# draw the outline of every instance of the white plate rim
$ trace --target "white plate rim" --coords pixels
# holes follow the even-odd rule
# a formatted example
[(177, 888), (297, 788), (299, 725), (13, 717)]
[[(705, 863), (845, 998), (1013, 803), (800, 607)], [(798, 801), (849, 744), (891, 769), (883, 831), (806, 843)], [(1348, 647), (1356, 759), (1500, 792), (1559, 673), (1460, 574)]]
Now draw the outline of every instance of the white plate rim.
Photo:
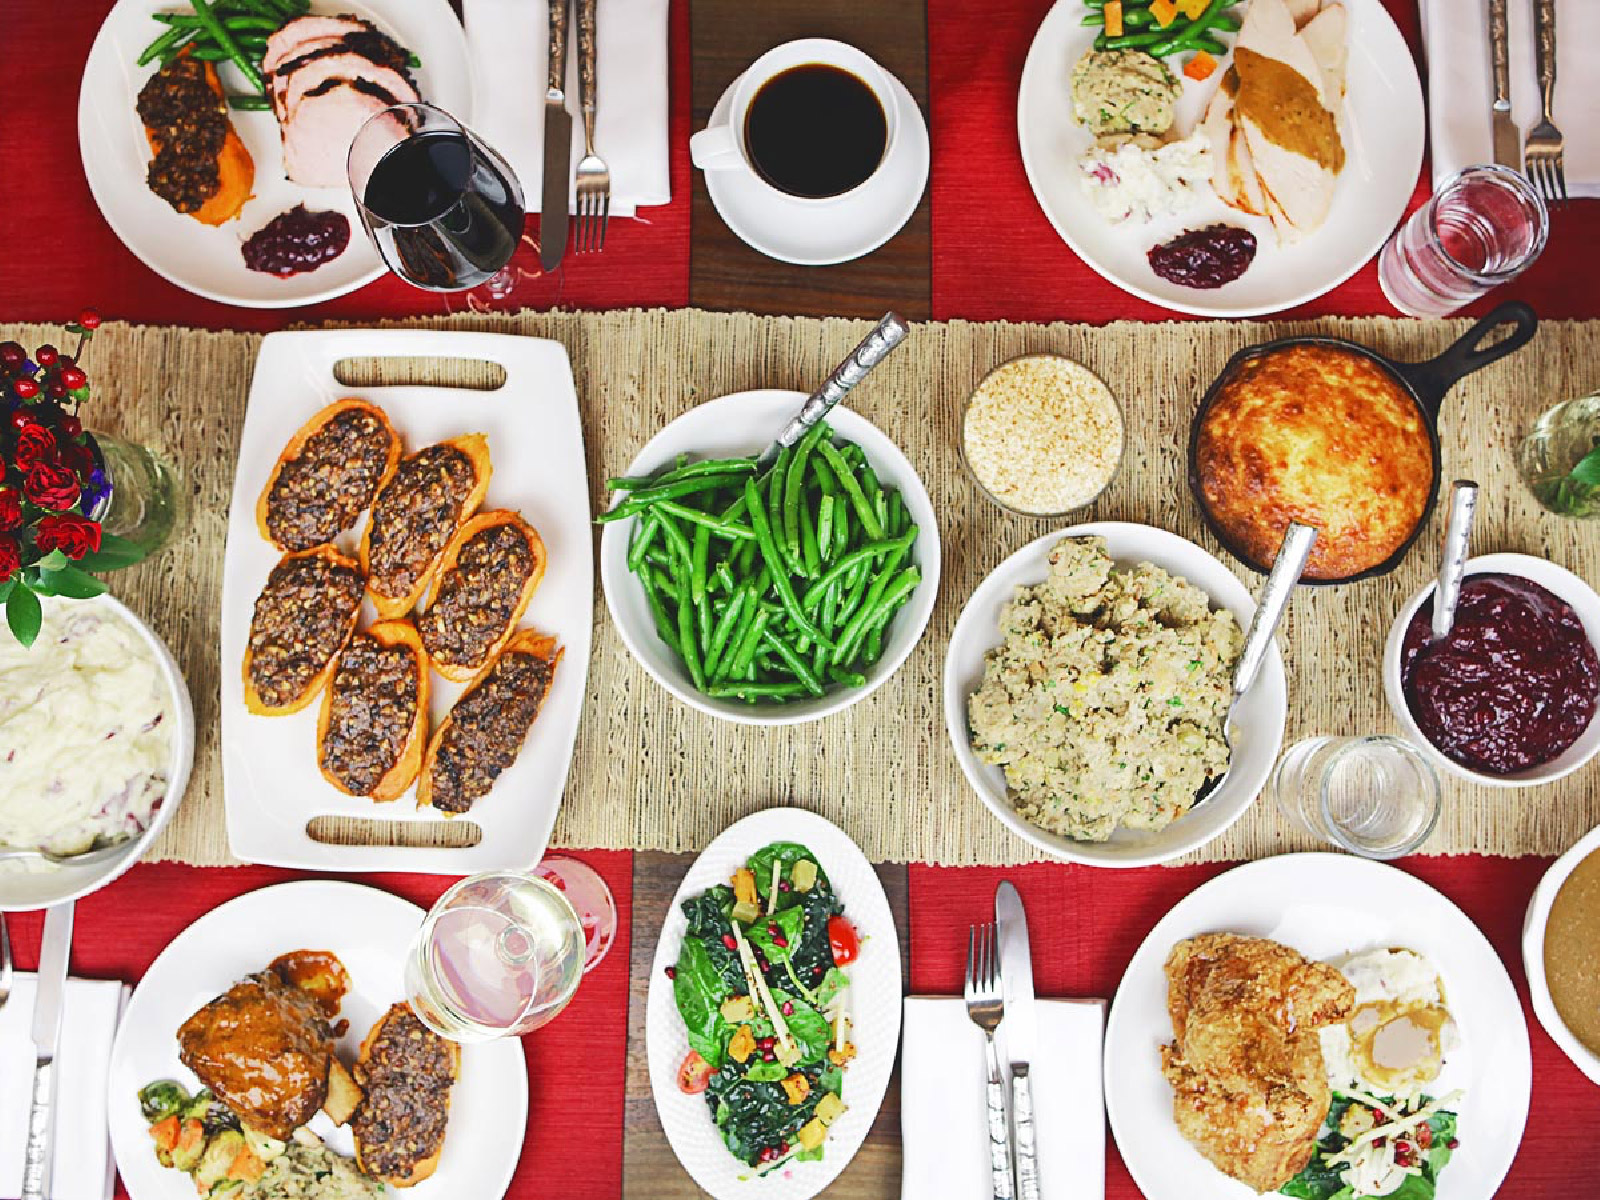
[[(1222, 825), (1205, 837), (1180, 839), (1170, 848), (1139, 853), (1105, 854), (1094, 848), (1108, 843), (1074, 843), (1039, 829), (1022, 818), (993, 788), (988, 768), (978, 762), (971, 751), (966, 712), (967, 693), (959, 687), (957, 658), (970, 642), (981, 640), (985, 650), (1001, 643), (997, 623), (1001, 605), (1011, 597), (1004, 595), (991, 607), (979, 607), (1001, 589), (1000, 580), (1035, 562), (1039, 583), (1045, 578), (1047, 552), (1064, 537), (1104, 536), (1108, 551), (1117, 560), (1140, 560), (1153, 542), (1205, 556), (1218, 570), (1217, 583), (1232, 595), (1226, 599), (1205, 588), (1214, 605), (1229, 608), (1246, 630), (1256, 607), (1254, 598), (1226, 564), (1197, 543), (1159, 527), (1130, 522), (1102, 521), (1077, 524), (1043, 534), (1016, 550), (983, 577), (963, 605), (947, 644), (942, 683), (944, 718), (948, 739), (968, 784), (994, 816), (1013, 833), (1051, 857), (1063, 861), (1116, 869), (1155, 865), (1186, 854), (1221, 836), (1258, 800), (1260, 788)], [(1270, 765), (1281, 747), (1287, 712), (1287, 678), (1280, 648), (1274, 638), (1252, 690), (1262, 689), (1243, 703), (1256, 703), (1270, 712), (1271, 724), (1264, 742), (1271, 744)], [(1117, 548), (1137, 538), (1144, 547), (1124, 552)], [(1182, 818), (1167, 829), (1179, 828)]]
[[(282, 280), (262, 274), (261, 281), (296, 290), (289, 292), (249, 294), (198, 284), (170, 264), (160, 261), (137, 230), (138, 215), (124, 213), (108, 161), (90, 151), (98, 136), (96, 105), (114, 100), (131, 112), (138, 88), (157, 66), (137, 67), (118, 58), (111, 31), (134, 12), (149, 13), (167, 7), (159, 0), (117, 0), (98, 28), (81, 80), (77, 117), (78, 144), (82, 168), (97, 209), (120, 243), (148, 269), (186, 292), (217, 303), (243, 308), (276, 309), (309, 306), (345, 296), (381, 278), (388, 270), (358, 219), (351, 218), (350, 243), (342, 256), (358, 254), (370, 260), (367, 270), (326, 287), (310, 287), (318, 277), (316, 270)], [(468, 77), (470, 60), (464, 28), (444, 0), (340, 0), (337, 4), (314, 0), (313, 13), (359, 11), (373, 15), (382, 26), (424, 22), (428, 31), (425, 41), (430, 53), (451, 56), (451, 73)], [(472, 120), (471, 87), (443, 98), (446, 107), (465, 124)], [(296, 188), (296, 193), (312, 207), (326, 207), (326, 197), (339, 189)], [(235, 220), (222, 227), (243, 236), (266, 222), (271, 214), (261, 214), (248, 231)], [(256, 170), (281, 171), (281, 152), (269, 162), (256, 159)], [(160, 215), (180, 220), (190, 220), (172, 211)], [(243, 112), (234, 118), (270, 115)], [(152, 24), (151, 40), (161, 31)]]
[[(695, 859), (672, 897), (653, 955), (646, 1001), (646, 1053), (654, 1104), (670, 1146), (695, 1183), (718, 1200), (806, 1200), (833, 1182), (859, 1152), (881, 1107), (897, 1055), (903, 1003), (899, 937), (887, 897), (870, 862), (846, 833), (827, 819), (802, 808), (778, 807), (753, 813), (723, 830)], [(754, 851), (779, 840), (800, 842), (813, 851), (845, 903), (845, 912), (863, 935), (861, 957), (850, 967), (852, 998), (850, 1013), (859, 1057), (846, 1071), (845, 1098), (850, 1110), (832, 1126), (822, 1161), (798, 1163), (762, 1178), (739, 1179), (741, 1165), (723, 1145), (701, 1096), (679, 1093), (674, 1075), (688, 1045), (664, 969), (675, 962), (686, 926), (681, 902), (724, 880)], [(856, 998), (856, 987), (870, 987), (876, 1000), (870, 1010)], [(690, 1144), (718, 1167), (714, 1176), (703, 1159), (689, 1153)], [(847, 875), (861, 881), (844, 887), (838, 882)], [(859, 973), (870, 965), (870, 981)]]
[[(593, 545), (581, 415), (567, 350), (559, 341), (508, 334), (416, 329), (335, 329), (270, 333), (260, 346), (242, 433), (241, 468), (235, 473), (223, 570), (221, 653), (224, 664), (221, 707), (224, 800), (230, 851), (245, 861), (302, 869), (457, 874), (532, 866), (544, 853), (565, 792), (586, 694), (593, 635)], [(301, 823), (298, 834), (282, 835), (248, 802), (237, 776), (241, 744), (249, 745), (252, 722), (314, 722), (320, 699), (291, 717), (259, 718), (244, 710), (238, 667), (253, 605), (264, 573), (243, 581), (244, 563), (255, 555), (278, 556), (255, 529), (255, 504), (266, 475), (247, 477), (245, 450), (258, 445), (270, 461), (300, 423), (338, 396), (361, 396), (386, 409), (403, 438), (409, 432), (393, 405), (439, 399), (451, 406), (452, 431), (463, 434), (475, 420), (472, 396), (489, 397), (484, 406), (521, 401), (520, 388), (535, 388), (541, 409), (521, 418), (550, 434), (549, 406), (560, 406), (559, 422), (571, 427), (572, 442), (549, 456), (552, 465), (536, 484), (517, 478), (510, 496), (503, 487), (514, 478), (500, 461), (483, 508), (525, 506), (532, 499), (552, 496), (562, 524), (534, 521), (551, 551), (551, 565), (522, 622), (556, 636), (565, 653), (554, 685), (529, 736), (548, 743), (537, 765), (529, 745), (466, 817), (484, 830), (477, 846), (447, 848), (319, 843), (303, 833), (304, 822), (317, 815), (351, 816), (378, 821), (438, 821), (442, 814), (416, 809), (410, 793), (385, 805), (342, 795), (316, 772), (314, 736), (306, 742), (304, 757), (320, 791), (293, 801)], [(508, 372), (504, 387), (483, 393), (447, 387), (344, 387), (331, 374), (337, 360), (361, 356), (467, 358), (496, 362)], [(524, 843), (516, 844), (497, 825), (522, 821), (529, 802), (508, 792), (517, 779), (532, 781), (546, 809)], [(545, 622), (540, 608), (556, 603), (556, 553), (563, 555), (570, 618), (564, 623)], [(285, 405), (272, 389), (287, 379), (298, 385), (294, 405)], [(434, 676), (435, 696), (460, 688)], [(276, 422), (282, 435), (261, 436), (262, 422)]]
[[(1311, 286), (1269, 303), (1247, 304), (1206, 303), (1158, 293), (1119, 277), (1088, 254), (1069, 232), (1059, 215), (1046, 202), (1042, 179), (1052, 164), (1038, 157), (1045, 151), (1030, 151), (1029, 129), (1034, 122), (1029, 97), (1038, 86), (1037, 79), (1054, 65), (1045, 62), (1042, 46), (1048, 33), (1055, 34), (1057, 26), (1069, 26), (1064, 35), (1077, 41), (1087, 34), (1072, 34), (1073, 19), (1082, 15), (1078, 0), (1056, 0), (1031, 41), (1018, 88), (1017, 127), (1020, 155), (1035, 201), (1059, 237), (1078, 258), (1111, 284), (1137, 298), (1169, 310), (1203, 317), (1236, 319), (1262, 316), (1290, 309), (1316, 299), (1347, 281), (1378, 253), (1405, 212), (1409, 191), (1386, 222), (1376, 222), (1377, 236), (1365, 240), (1363, 253), (1346, 269), (1336, 271)], [(1387, 24), (1381, 36), (1390, 43), (1388, 49), (1402, 51), (1386, 60), (1392, 68), (1405, 68), (1398, 82), (1405, 94), (1407, 112), (1416, 127), (1416, 152), (1408, 170), (1401, 172), (1415, 184), (1420, 175), (1426, 140), (1426, 118), (1420, 77), (1405, 40), (1379, 0), (1340, 0), (1347, 5), (1361, 4), (1363, 16)], [(1242, 214), (1235, 214), (1237, 224), (1249, 220)], [(1197, 291), (1197, 298), (1216, 294)]]
[[(316, 909), (322, 922), (347, 918), (352, 911), (385, 909), (421, 924), (425, 910), (408, 900), (369, 886), (335, 879), (305, 879), (264, 886), (232, 898), (200, 915), (163, 948), (143, 974), (125, 1005), (108, 1066), (108, 1077), (115, 1085), (133, 1042), (143, 1039), (137, 1025), (151, 992), (169, 972), (183, 972), (192, 946), (215, 936), (212, 931), (255, 919), (252, 910), (264, 907), (266, 921), (302, 896), (322, 896), (324, 903)], [(527, 1129), (528, 1091), (525, 1053), (520, 1039), (512, 1038), (462, 1048), (462, 1067), (455, 1088), (464, 1087), (473, 1059), (504, 1059), (517, 1067), (504, 1072), (513, 1082), (508, 1090), (496, 1092), (494, 1110), (505, 1115), (502, 1140), (492, 1143), (512, 1149), (488, 1187), (473, 1193), (478, 1200), (495, 1200), (506, 1193), (519, 1163)], [(150, 1174), (146, 1168), (155, 1163), (142, 1118), (117, 1115), (130, 1111), (134, 1097), (112, 1095), (109, 1123), (112, 1149), (123, 1185), (134, 1200), (177, 1200), (192, 1194), (181, 1173), (156, 1165), (157, 1177), (173, 1185), (156, 1195), (139, 1196), (132, 1181)], [(437, 1173), (424, 1186), (442, 1187), (450, 1178)], [(236, 980), (219, 978), (215, 984), (218, 995)], [(360, 991), (360, 982), (352, 976), (352, 994)], [(175, 1038), (171, 1061), (178, 1066)], [(306, 930), (314, 942), (321, 930)], [(264, 954), (262, 970), (274, 955)], [(452, 1116), (459, 1096), (452, 1095)], [(353, 1029), (346, 1039), (359, 1040)], [(297, 938), (305, 948), (317, 948)], [(177, 1066), (174, 1076), (186, 1070)], [(394, 951), (403, 956), (406, 947)]]
[[(1149, 1054), (1135, 1054), (1134, 1045), (1145, 1047), (1142, 1032), (1131, 1026), (1132, 993), (1143, 984), (1158, 984), (1163, 998), (1158, 1007), (1165, 1013), (1163, 965), (1173, 943), (1196, 933), (1252, 923), (1248, 917), (1228, 918), (1221, 926), (1210, 912), (1228, 904), (1234, 891), (1250, 897), (1253, 889), (1275, 883), (1281, 895), (1312, 896), (1320, 879), (1344, 880), (1335, 895), (1356, 897), (1365, 904), (1374, 892), (1396, 894), (1452, 925), (1452, 952), (1470, 953), (1480, 967), (1492, 964), (1468, 989), (1476, 1001), (1492, 990), (1497, 1019), (1492, 1039), (1480, 1028), (1463, 1031), (1466, 1051), (1475, 1063), (1485, 1053), (1480, 1039), (1508, 1058), (1509, 1076), (1476, 1080), (1459, 1110), (1465, 1124), (1487, 1090), (1509, 1098), (1520, 1115), (1504, 1154), (1477, 1180), (1478, 1190), (1466, 1192), (1459, 1158), (1441, 1176), (1440, 1200), (1491, 1200), (1512, 1165), (1528, 1115), (1532, 1085), (1531, 1047), (1521, 1004), (1503, 961), (1485, 935), (1450, 899), (1425, 882), (1389, 864), (1342, 854), (1315, 852), (1272, 856), (1236, 866), (1198, 886), (1167, 910), (1141, 942), (1120, 979), (1107, 1018), (1103, 1069), (1108, 1120), (1119, 1151), (1140, 1192), (1152, 1200), (1248, 1200), (1250, 1189), (1216, 1171), (1173, 1130), (1212, 1189), (1167, 1191), (1151, 1175), (1137, 1150), (1143, 1114), (1126, 1111), (1120, 1080), (1160, 1072), (1152, 1042)], [(1462, 1017), (1460, 980), (1444, 979), (1454, 1015)], [(1261, 921), (1282, 918), (1282, 907), (1256, 904)], [(1170, 1024), (1154, 1030), (1154, 1042), (1171, 1041)], [(1448, 977), (1448, 966), (1436, 952), (1429, 955)], [(1464, 1131), (1463, 1148), (1478, 1136), (1470, 1129)], [(1353, 952), (1380, 947), (1365, 944), (1349, 948)]]

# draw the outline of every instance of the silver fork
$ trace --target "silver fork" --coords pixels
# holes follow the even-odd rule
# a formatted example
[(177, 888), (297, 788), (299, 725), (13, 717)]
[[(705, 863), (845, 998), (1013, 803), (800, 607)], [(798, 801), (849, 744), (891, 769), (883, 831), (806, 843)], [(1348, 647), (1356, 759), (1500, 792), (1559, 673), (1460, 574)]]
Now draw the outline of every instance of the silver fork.
[(578, 28), (580, 97), (586, 147), (585, 155), (577, 165), (575, 177), (577, 227), (574, 243), (575, 253), (597, 252), (603, 248), (609, 216), (611, 181), (608, 165), (595, 153), (594, 130), (596, 107), (596, 10), (598, 0), (580, 0)]
[(1009, 1135), (1004, 1096), (1005, 1090), (994, 1035), (1003, 1018), (1004, 1010), (995, 923), (974, 924), (970, 930), (964, 994), (969, 1016), (985, 1033), (987, 1066), (987, 1101), (993, 1200), (1011, 1200), (1014, 1194)]
[(4, 912), (0, 912), (0, 1007), (4, 1007), (10, 996), (13, 984), (14, 971), (9, 933)]
[(1535, 56), (1542, 106), (1542, 119), (1528, 134), (1525, 145), (1525, 169), (1530, 180), (1548, 205), (1568, 199), (1563, 160), (1564, 139), (1552, 120), (1557, 54), (1555, 0), (1535, 0)]

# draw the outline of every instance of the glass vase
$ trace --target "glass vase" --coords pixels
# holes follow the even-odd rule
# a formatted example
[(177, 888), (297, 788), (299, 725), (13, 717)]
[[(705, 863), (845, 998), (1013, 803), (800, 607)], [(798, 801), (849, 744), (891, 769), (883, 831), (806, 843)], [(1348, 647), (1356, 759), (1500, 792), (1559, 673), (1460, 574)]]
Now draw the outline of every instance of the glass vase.
[(165, 458), (149, 448), (103, 433), (92, 433), (88, 436), (108, 480), (108, 494), (89, 516), (99, 521), (104, 531), (142, 547), (148, 558), (167, 546), (187, 515), (186, 498), (174, 466)]
[(1519, 476), (1542, 506), (1555, 514), (1581, 519), (1600, 519), (1600, 392), (1558, 404), (1540, 415), (1517, 447), (1515, 458)]

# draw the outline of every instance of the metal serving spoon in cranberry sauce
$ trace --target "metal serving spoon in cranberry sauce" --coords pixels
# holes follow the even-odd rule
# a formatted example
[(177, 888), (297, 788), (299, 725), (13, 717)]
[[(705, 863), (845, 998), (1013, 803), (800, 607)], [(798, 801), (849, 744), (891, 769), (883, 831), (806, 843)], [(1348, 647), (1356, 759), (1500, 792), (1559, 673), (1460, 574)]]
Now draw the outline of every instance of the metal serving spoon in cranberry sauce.
[(1549, 763), (1573, 744), (1593, 720), (1600, 691), (1600, 660), (1572, 606), (1534, 581), (1505, 573), (1472, 574), (1463, 582), (1453, 625), (1446, 637), (1433, 640), (1431, 599), (1412, 616), (1401, 647), (1401, 679), (1407, 704), (1421, 731), (1440, 752), (1471, 770), (1500, 776)]

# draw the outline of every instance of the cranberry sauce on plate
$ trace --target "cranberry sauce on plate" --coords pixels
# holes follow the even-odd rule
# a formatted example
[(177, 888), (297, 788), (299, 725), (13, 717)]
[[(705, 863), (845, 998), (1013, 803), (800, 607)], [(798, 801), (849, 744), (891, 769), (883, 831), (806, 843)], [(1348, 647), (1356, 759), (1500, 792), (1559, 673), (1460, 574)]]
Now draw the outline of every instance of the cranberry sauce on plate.
[(284, 277), (313, 270), (343, 253), (350, 239), (350, 223), (342, 213), (331, 211), (310, 211), (302, 204), (274, 217), (268, 224), (253, 234), (243, 243), (242, 252), (247, 267), (252, 270)]
[(1525, 578), (1500, 572), (1466, 576), (1450, 635), (1430, 645), (1432, 600), (1421, 605), (1407, 628), (1402, 647), (1401, 677), (1407, 704), (1421, 731), (1441, 753), (1471, 770), (1499, 776), (1539, 766), (1558, 758), (1584, 732), (1594, 715), (1600, 688), (1600, 661), (1574, 608), (1545, 588)]

